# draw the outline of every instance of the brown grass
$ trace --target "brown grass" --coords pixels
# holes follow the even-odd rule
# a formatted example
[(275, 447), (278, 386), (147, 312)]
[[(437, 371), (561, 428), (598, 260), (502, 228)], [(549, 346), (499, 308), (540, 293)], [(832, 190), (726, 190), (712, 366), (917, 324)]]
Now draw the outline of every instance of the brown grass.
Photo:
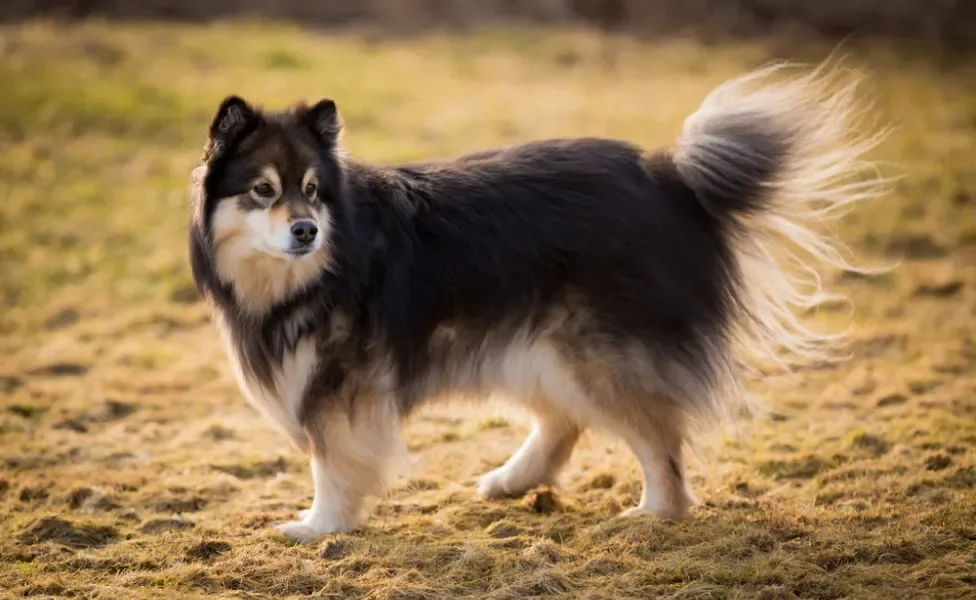
[[(612, 71), (599, 66), (600, 42), (582, 32), (509, 31), (397, 43), (242, 24), (205, 27), (149, 25), (60, 27), (39, 23), (0, 29), (0, 569), (0, 589), (12, 595), (106, 598), (543, 598), (970, 598), (976, 579), (976, 290), (976, 69), (964, 67), (937, 69), (922, 59), (865, 47), (853, 61), (868, 66), (881, 112), (899, 128), (877, 157), (902, 164), (907, 174), (890, 198), (855, 213), (844, 225), (844, 238), (869, 259), (905, 258), (902, 268), (877, 279), (835, 276), (857, 305), (851, 362), (759, 382), (774, 411), (770, 418), (748, 426), (741, 442), (717, 437), (691, 475), (703, 504), (687, 524), (611, 518), (640, 494), (637, 467), (622, 446), (597, 436), (584, 440), (559, 488), (538, 490), (524, 500), (483, 502), (472, 492), (477, 476), (504, 460), (526, 432), (525, 420), (512, 413), (432, 411), (410, 424), (407, 437), (416, 463), (361, 531), (308, 546), (290, 545), (270, 527), (311, 502), (311, 485), (302, 459), (244, 404), (227, 371), (221, 348), (190, 283), (185, 251), (186, 187), (210, 113), (224, 94), (238, 92), (278, 107), (299, 97), (335, 96), (347, 119), (350, 151), (375, 160), (415, 159), (547, 136), (597, 134), (663, 145), (711, 86), (767, 58), (760, 46), (706, 47), (687, 41), (647, 47), (621, 39), (619, 61)], [(810, 318), (846, 324), (846, 306), (829, 306)]]

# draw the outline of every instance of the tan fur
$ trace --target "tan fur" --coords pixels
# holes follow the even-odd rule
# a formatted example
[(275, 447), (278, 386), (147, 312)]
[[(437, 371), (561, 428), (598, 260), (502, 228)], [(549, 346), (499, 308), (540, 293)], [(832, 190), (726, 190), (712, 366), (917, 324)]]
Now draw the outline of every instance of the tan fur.
[[(276, 240), (286, 236), (291, 223), (287, 207), (279, 205), (263, 210), (244, 212), (239, 208), (239, 198), (228, 198), (220, 201), (213, 217), (214, 247), (218, 276), (226, 283), (233, 283), (236, 295), (242, 306), (251, 312), (260, 312), (292, 294), (320, 275), (329, 265), (328, 244), (324, 243), (317, 251), (298, 258), (286, 255), (274, 247)], [(317, 225), (324, 231), (319, 235), (327, 240), (328, 218), (320, 218)]]

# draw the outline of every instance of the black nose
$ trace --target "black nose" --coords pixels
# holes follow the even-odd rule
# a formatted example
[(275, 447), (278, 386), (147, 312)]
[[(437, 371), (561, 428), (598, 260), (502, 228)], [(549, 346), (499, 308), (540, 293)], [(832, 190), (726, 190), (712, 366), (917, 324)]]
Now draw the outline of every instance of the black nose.
[(295, 239), (303, 243), (311, 243), (316, 237), (318, 230), (316, 224), (310, 221), (301, 221), (294, 223), (291, 227), (291, 232)]

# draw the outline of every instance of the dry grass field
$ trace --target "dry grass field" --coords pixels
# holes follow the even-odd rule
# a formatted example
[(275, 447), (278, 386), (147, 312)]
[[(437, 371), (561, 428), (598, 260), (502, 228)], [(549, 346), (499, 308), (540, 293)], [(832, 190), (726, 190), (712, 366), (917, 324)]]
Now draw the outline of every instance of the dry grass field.
[[(870, 280), (839, 272), (829, 276), (857, 305), (827, 305), (809, 319), (851, 329), (852, 361), (757, 381), (772, 413), (744, 427), (741, 439), (716, 434), (690, 472), (702, 504), (687, 523), (612, 518), (640, 494), (637, 465), (623, 446), (596, 434), (582, 442), (559, 486), (519, 500), (484, 501), (474, 494), (476, 477), (505, 460), (526, 433), (526, 419), (504, 407), (429, 411), (407, 426), (412, 468), (361, 530), (306, 546), (290, 544), (272, 527), (310, 504), (312, 488), (304, 460), (244, 403), (231, 378), (221, 347), (190, 281), (185, 238), (188, 174), (199, 158), (209, 117), (222, 97), (231, 91), (278, 108), (300, 97), (334, 96), (346, 119), (349, 152), (384, 162), (439, 156), (542, 137), (580, 135), (623, 137), (649, 145), (667, 144), (713, 84), (784, 53), (749, 44), (708, 46), (688, 41), (649, 45), (620, 39), (614, 68), (602, 66), (600, 41), (585, 32), (523, 30), (393, 41), (242, 23), (210, 26), (32, 23), (0, 29), (0, 596), (109, 598), (368, 598), (372, 599), (521, 598), (974, 598), (976, 590), (976, 66), (942, 63), (888, 49), (850, 46), (852, 64), (867, 68), (866, 93), (896, 132), (875, 154), (905, 174), (887, 198), (858, 209), (841, 227), (844, 239), (870, 262), (903, 261), (896, 271)], [(808, 47), (793, 53), (817, 61), (831, 49)]]

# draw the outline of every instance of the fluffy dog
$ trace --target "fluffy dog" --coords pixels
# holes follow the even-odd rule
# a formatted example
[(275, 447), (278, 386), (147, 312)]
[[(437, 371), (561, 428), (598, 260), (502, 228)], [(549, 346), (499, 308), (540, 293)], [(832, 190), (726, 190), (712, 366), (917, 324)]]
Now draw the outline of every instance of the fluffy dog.
[(556, 477), (585, 428), (606, 429), (626, 441), (641, 465), (644, 489), (639, 504), (625, 512), (681, 520), (695, 501), (686, 481), (682, 453), (695, 431), (752, 406), (742, 383), (751, 365), (828, 357), (836, 336), (809, 331), (796, 315), (826, 298), (817, 270), (824, 265), (851, 269), (837, 240), (815, 227), (854, 202), (878, 194), (880, 181), (861, 159), (879, 137), (856, 133), (855, 84), (821, 68), (793, 75), (780, 64), (722, 83), (688, 119), (672, 148), (651, 151), (624, 141), (591, 138), (547, 140), (478, 152), (455, 159), (396, 166), (373, 166), (349, 158), (340, 150), (340, 118), (331, 99), (274, 113), (261, 111), (234, 95), (223, 100), (212, 121), (201, 167), (194, 170), (189, 240), (193, 276), (211, 308), (241, 391), (256, 408), (310, 456), (315, 501), (298, 519), (279, 528), (302, 542), (358, 526), (368, 499), (382, 493), (393, 460), (402, 449), (400, 424), (420, 406), (440, 398), (481, 398), (497, 391), (520, 402), (534, 414), (534, 428), (522, 446), (503, 466), (485, 475), (478, 489), (487, 497), (517, 495)]

